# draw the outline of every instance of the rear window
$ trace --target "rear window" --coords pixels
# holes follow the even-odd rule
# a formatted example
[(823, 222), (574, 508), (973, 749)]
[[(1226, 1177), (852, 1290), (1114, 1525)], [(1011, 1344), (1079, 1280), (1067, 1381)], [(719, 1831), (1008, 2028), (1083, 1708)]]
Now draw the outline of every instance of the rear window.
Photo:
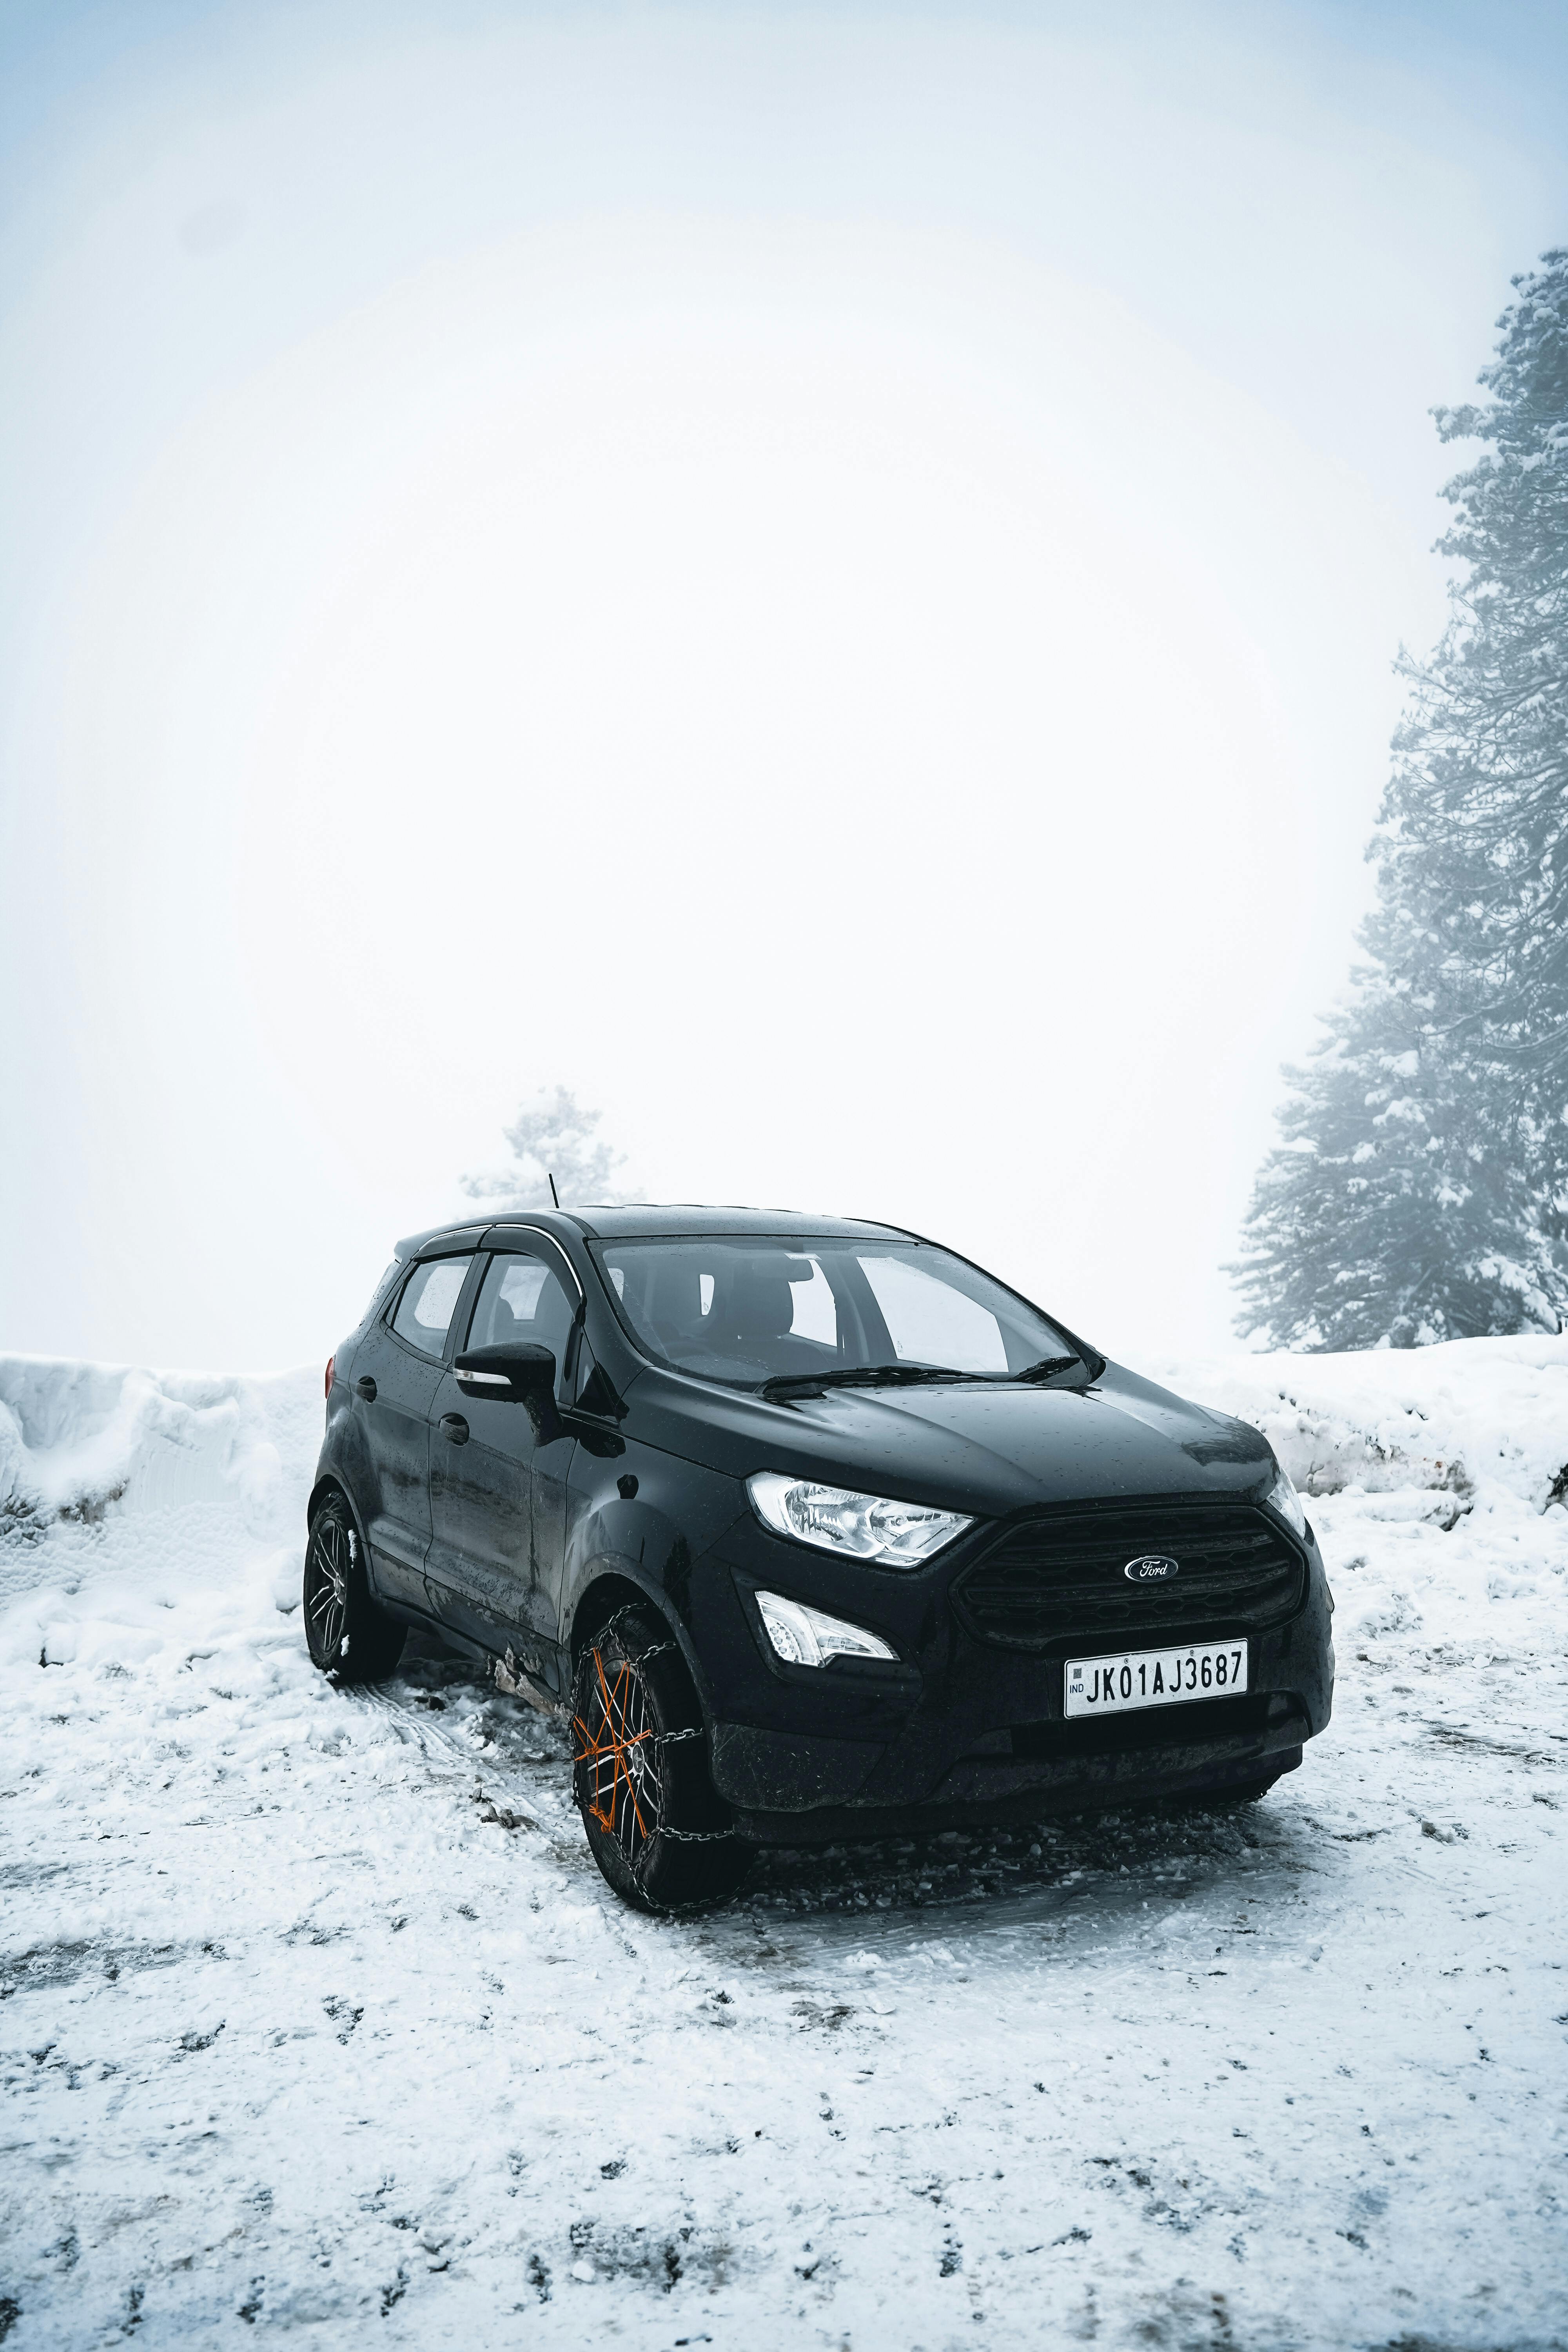
[(447, 1334), (473, 1256), (439, 1258), (416, 1265), (403, 1292), (392, 1320), (392, 1329), (402, 1339), (423, 1353), (438, 1359), (444, 1354)]

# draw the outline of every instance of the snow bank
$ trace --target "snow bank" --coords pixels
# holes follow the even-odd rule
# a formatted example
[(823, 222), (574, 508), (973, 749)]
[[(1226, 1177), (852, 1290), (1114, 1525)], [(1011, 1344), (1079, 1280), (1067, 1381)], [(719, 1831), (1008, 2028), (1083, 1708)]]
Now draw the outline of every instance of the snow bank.
[[(255, 1641), (299, 1604), (304, 1505), (320, 1443), (321, 1401), (315, 1368), (256, 1379), (0, 1357), (0, 1659), (100, 1666), (143, 1662), (188, 1633), (175, 1602), (227, 1590)], [(1406, 1647), (1462, 1649), (1493, 1639), (1491, 1603), (1531, 1602), (1509, 1637), (1531, 1652), (1562, 1637), (1568, 1584), (1568, 1339), (1458, 1341), (1421, 1350), (1167, 1360), (1148, 1368), (1176, 1391), (1257, 1424), (1309, 1496), (1342, 1611), (1340, 1633), (1384, 1656)]]
[(1472, 1339), (1415, 1349), (1328, 1354), (1275, 1354), (1169, 1359), (1138, 1367), (1197, 1402), (1245, 1419), (1262, 1430), (1301, 1491), (1314, 1496), (1409, 1488), (1447, 1490), (1459, 1496), (1515, 1499), (1540, 1513), (1568, 1493), (1568, 1338)]
[(308, 1369), (261, 1378), (153, 1371), (33, 1357), (0, 1356), (0, 1594), (5, 1651), (74, 1657), (80, 1627), (89, 1618), (141, 1622), (196, 1584), (226, 1583), (266, 1569), (283, 1607), (298, 1601), (303, 1508), (321, 1439), (321, 1373)]
[[(298, 1601), (303, 1510), (321, 1433), (320, 1376), (313, 1367), (262, 1378), (147, 1370), (13, 1355), (0, 1358), (0, 1609), (6, 1612), (6, 1645), (63, 1657), (86, 1617), (141, 1621), (195, 1583), (271, 1580), (281, 1609)], [(1464, 1340), (1413, 1351), (1170, 1359), (1145, 1367), (1178, 1391), (1257, 1425), (1305, 1494), (1351, 1507), (1316, 1512), (1322, 1528), (1351, 1522), (1360, 1503), (1376, 1517), (1449, 1534), (1477, 1513), (1511, 1527), (1524, 1552), (1521, 1573), (1563, 1562), (1568, 1501), (1568, 1338)], [(1447, 1547), (1447, 1566), (1460, 1570), (1468, 1547)], [(1386, 1601), (1396, 1618), (1406, 1604), (1396, 1593)]]
[(1440, 1672), (1462, 1658), (1476, 1662), (1500, 1641), (1514, 1654), (1541, 1661), (1561, 1654), (1568, 1618), (1568, 1338), (1458, 1340), (1421, 1349), (1312, 1355), (1270, 1354), (1172, 1360), (1145, 1368), (1191, 1398), (1258, 1426), (1310, 1504), (1340, 1610), (1336, 1626), (1342, 1659)]
[[(321, 1432), (320, 1376), (313, 1367), (264, 1378), (148, 1371), (29, 1357), (0, 1357), (0, 1659), (103, 1665), (143, 1660), (183, 1635), (172, 1612), (180, 1598), (231, 1591), (258, 1640), (299, 1604), (305, 1504)], [(1258, 1425), (1308, 1496), (1342, 1608), (1339, 1632), (1364, 1644), (1468, 1645), (1489, 1639), (1489, 1603), (1532, 1602), (1511, 1636), (1530, 1650), (1560, 1639), (1568, 1596), (1568, 1339), (1464, 1340), (1414, 1351), (1171, 1359), (1146, 1368), (1180, 1392)]]

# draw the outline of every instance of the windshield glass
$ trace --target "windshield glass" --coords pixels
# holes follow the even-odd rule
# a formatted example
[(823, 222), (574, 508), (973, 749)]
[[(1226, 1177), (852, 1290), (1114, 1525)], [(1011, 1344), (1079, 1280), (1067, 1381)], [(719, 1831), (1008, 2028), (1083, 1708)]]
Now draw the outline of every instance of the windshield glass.
[(601, 1243), (595, 1251), (627, 1323), (644, 1350), (677, 1368), (715, 1381), (752, 1388), (773, 1381), (847, 1378), (888, 1368), (894, 1379), (935, 1370), (1000, 1381), (1079, 1360), (1062, 1336), (1038, 1311), (983, 1273), (938, 1248), (914, 1242), (713, 1237)]

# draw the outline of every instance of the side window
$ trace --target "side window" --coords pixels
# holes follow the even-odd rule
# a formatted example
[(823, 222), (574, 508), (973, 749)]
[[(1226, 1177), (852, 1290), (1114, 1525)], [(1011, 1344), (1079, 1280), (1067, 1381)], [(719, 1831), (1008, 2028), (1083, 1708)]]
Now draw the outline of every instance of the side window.
[(531, 1255), (510, 1253), (492, 1256), (479, 1294), (466, 1342), (468, 1349), (521, 1340), (549, 1348), (560, 1371), (576, 1313), (576, 1302), (553, 1267)]
[(444, 1353), (447, 1333), (473, 1256), (438, 1258), (417, 1265), (405, 1287), (392, 1320), (392, 1329), (402, 1339), (426, 1355), (438, 1360)]

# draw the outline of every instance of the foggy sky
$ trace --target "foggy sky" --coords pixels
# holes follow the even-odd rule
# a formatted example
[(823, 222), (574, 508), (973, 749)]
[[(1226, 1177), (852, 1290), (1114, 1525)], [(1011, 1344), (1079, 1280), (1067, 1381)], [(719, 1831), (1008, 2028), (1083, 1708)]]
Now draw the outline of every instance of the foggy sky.
[(1560, 12), (1477, 10), (222, 8), (13, 6), (0, 24), (0, 1348), (258, 1368), (325, 1353), (355, 1318), (395, 1236), (452, 1211), (525, 1094), (561, 1081), (597, 1106), (650, 1198), (749, 1201), (886, 1217), (954, 1241), (1116, 1353), (1223, 1342), (1233, 1307), (1223, 1276), (1289, 1057), (1345, 978), (1397, 695), (1389, 664), (1442, 625), (1436, 486), (1454, 467), (1426, 412), (1468, 395), (1515, 272), (1568, 233)]

